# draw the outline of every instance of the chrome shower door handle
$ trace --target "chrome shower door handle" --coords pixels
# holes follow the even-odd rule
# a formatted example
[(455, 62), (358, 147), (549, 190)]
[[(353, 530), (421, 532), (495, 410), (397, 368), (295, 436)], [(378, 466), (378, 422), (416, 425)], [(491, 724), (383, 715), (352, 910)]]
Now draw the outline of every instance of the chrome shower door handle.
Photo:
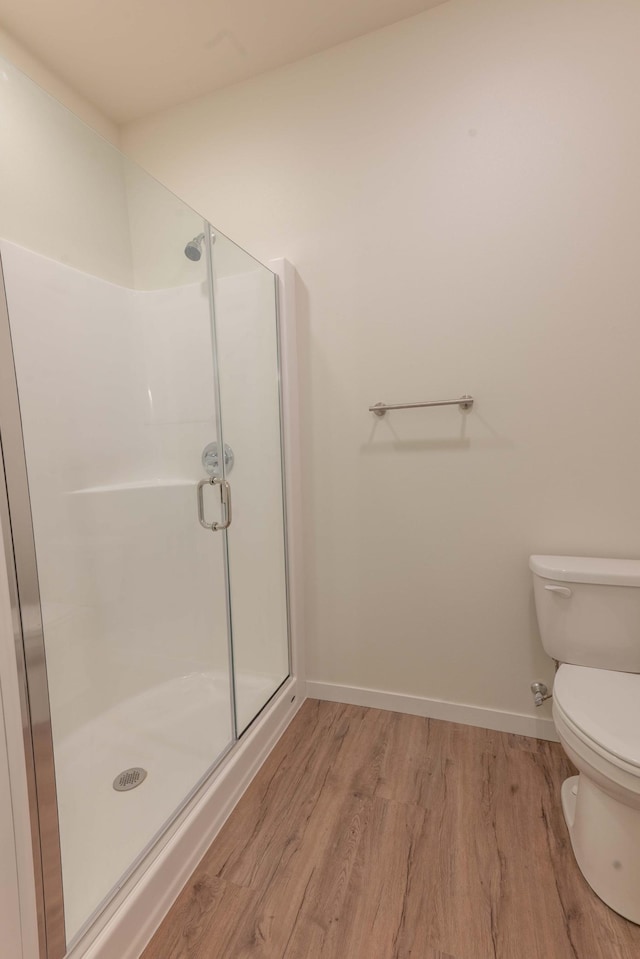
[[(197, 485), (197, 495), (198, 517), (201, 526), (207, 530), (216, 531), (226, 529), (230, 526), (232, 518), (232, 512), (230, 484), (226, 480), (213, 476), (208, 478), (200, 480)], [(218, 522), (208, 523), (205, 518), (204, 501), (204, 490), (205, 486), (216, 486), (220, 486), (220, 493), (221, 501), (224, 511), (224, 522)]]
[(198, 515), (199, 523), (204, 529), (215, 530), (215, 524), (210, 524), (206, 522), (204, 512), (204, 495), (203, 491), (205, 486), (214, 484), (214, 477), (200, 480), (197, 485), (197, 495)]
[(218, 479), (217, 481), (220, 486), (221, 499), (221, 503), (224, 509), (225, 521), (217, 525), (217, 529), (226, 529), (230, 526), (232, 519), (232, 512), (231, 489), (228, 481)]

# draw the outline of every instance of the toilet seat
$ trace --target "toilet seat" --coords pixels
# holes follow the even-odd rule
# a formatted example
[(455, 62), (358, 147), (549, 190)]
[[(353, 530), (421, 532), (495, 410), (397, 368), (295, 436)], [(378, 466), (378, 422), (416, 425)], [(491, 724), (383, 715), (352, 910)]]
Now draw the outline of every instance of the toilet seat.
[(621, 802), (640, 808), (640, 675), (564, 664), (557, 671), (553, 694), (553, 718), (562, 745), (579, 770), (588, 774), (601, 788)]
[(640, 809), (640, 675), (564, 664), (557, 671), (553, 694), (553, 718), (560, 740), (569, 756), (580, 771), (587, 773), (600, 787), (620, 801)]
[(585, 745), (607, 760), (627, 773), (640, 778), (640, 674), (628, 673), (564, 664), (557, 671), (554, 686), (554, 713)]

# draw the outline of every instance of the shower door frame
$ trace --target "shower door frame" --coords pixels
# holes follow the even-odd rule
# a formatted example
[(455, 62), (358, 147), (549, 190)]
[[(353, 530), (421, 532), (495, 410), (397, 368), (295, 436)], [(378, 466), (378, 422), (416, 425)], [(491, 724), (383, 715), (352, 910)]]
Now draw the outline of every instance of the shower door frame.
[(62, 870), (51, 717), (36, 553), (21, 416), (2, 260), (0, 254), (0, 457), (3, 473), (0, 483), (0, 522), (5, 553), (13, 627), (14, 650), (17, 666), (25, 760), (40, 955), (49, 959), (58, 959), (66, 953), (66, 943)]

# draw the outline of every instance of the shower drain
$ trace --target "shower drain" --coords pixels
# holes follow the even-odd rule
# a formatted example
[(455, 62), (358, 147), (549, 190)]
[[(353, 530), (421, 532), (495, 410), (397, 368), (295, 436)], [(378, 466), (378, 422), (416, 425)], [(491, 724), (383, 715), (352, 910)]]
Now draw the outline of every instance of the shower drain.
[(143, 782), (147, 775), (147, 771), (141, 767), (133, 767), (123, 771), (117, 775), (113, 782), (113, 788), (117, 791), (128, 791), (138, 786)]

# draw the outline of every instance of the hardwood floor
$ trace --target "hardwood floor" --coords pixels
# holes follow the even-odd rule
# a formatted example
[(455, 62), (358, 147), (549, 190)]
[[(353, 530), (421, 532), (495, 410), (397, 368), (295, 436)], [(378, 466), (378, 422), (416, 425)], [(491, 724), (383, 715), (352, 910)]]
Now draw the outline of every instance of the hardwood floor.
[(574, 862), (560, 806), (560, 784), (573, 770), (558, 744), (395, 713), (310, 700), (305, 703), (200, 864), (143, 955), (143, 959), (535, 959), (639, 959), (640, 929), (609, 910), (588, 887)]

